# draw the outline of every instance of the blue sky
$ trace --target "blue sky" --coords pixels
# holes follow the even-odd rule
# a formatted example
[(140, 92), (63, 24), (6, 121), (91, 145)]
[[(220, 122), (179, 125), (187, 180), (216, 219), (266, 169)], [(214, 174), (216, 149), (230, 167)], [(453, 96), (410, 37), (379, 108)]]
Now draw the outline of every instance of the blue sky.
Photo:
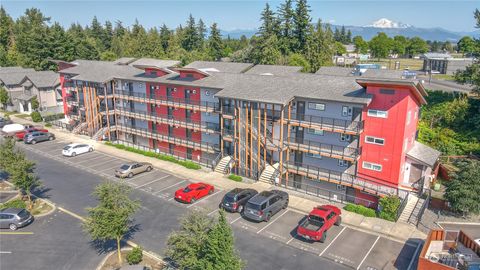
[[(147, 27), (158, 26), (164, 23), (171, 28), (185, 22), (190, 12), (196, 19), (201, 18), (209, 25), (213, 22), (217, 22), (221, 29), (227, 30), (240, 29), (252, 29), (259, 26), (259, 15), (266, 2), (253, 0), (241, 1), (224, 0), (210, 1), (190, 0), (168, 1), (153, 0), (147, 1), (117, 1), (107, 0), (71, 1), (67, 0), (59, 1), (34, 1), (0, 0), (1, 4), (12, 17), (16, 18), (22, 15), (26, 8), (33, 7), (39, 8), (46, 15), (66, 26), (74, 22), (78, 22), (83, 25), (90, 23), (94, 15), (102, 22), (106, 20), (114, 21), (119, 20), (128, 26), (138, 19), (140, 23)], [(459, 0), (455, 1), (383, 0), (370, 1), (318, 0), (310, 0), (311, 12), (314, 22), (319, 18), (325, 21), (341, 25), (367, 25), (376, 20), (383, 18), (425, 28), (439, 27), (455, 31), (473, 31), (474, 27), (473, 11), (480, 6), (479, 1), (473, 1)], [(268, 1), (272, 7), (277, 7), (283, 1)]]

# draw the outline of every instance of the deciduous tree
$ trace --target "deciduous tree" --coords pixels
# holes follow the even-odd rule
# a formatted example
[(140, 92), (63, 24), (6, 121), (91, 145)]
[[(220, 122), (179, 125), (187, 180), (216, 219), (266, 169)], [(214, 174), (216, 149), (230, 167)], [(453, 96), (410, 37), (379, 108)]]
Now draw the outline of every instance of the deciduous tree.
[(476, 214), (480, 213), (480, 201), (478, 197), (480, 193), (480, 162), (475, 160), (462, 160), (456, 163), (457, 170), (452, 175), (452, 179), (446, 185), (445, 197), (450, 204), (453, 210), (466, 214)]

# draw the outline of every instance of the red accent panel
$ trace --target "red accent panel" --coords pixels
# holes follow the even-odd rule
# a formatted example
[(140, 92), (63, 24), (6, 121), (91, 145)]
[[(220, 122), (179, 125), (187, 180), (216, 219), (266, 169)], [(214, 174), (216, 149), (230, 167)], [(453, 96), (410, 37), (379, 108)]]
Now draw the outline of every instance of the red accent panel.
[(192, 159), (197, 160), (198, 162), (200, 156), (201, 159), (202, 155), (202, 152), (199, 150), (193, 150), (192, 153)]
[(191, 138), (193, 142), (201, 142), (201, 132), (199, 131), (192, 131), (191, 134)]
[(186, 147), (177, 145), (176, 144), (174, 148), (175, 152), (175, 155), (185, 158), (186, 157), (186, 153), (187, 151)]
[(62, 95), (63, 107), (64, 115), (68, 115), (68, 108), (66, 100), (67, 95), (66, 92), (66, 88), (64, 86), (65, 79), (63, 74), (60, 74), (60, 83), (62, 91)]
[(195, 80), (201, 79), (206, 77), (206, 75), (192, 70), (193, 71), (179, 71), (180, 75), (178, 76), (181, 78), (187, 78), (188, 74), (191, 74)]
[[(355, 204), (357, 204), (364, 205), (364, 206), (376, 209), (377, 208), (378, 200), (380, 200), (376, 196), (364, 193), (356, 189), (355, 190)], [(373, 202), (375, 204), (373, 205), (369, 205), (369, 202)]]
[(145, 68), (145, 73), (151, 75), (156, 75), (156, 77), (160, 77), (165, 75), (168, 74), (168, 73), (160, 69), (150, 68)]

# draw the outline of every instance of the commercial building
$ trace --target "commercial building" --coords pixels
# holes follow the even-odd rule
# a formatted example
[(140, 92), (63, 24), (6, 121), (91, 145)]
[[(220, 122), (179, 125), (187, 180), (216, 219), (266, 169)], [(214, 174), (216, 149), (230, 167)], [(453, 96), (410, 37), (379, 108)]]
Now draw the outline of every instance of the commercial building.
[(424, 60), (423, 67), (423, 71), (430, 72), (437, 72), (441, 74), (453, 75), (457, 70), (465, 70), (467, 66), (473, 64), (473, 58), (453, 58), (450, 54), (446, 53), (427, 53), (422, 56)]
[(39, 111), (43, 113), (59, 113), (63, 112), (62, 107), (62, 100), (60, 84), (58, 74), (52, 71), (36, 71), (32, 69), (27, 69), (19, 67), (0, 67), (0, 86), (4, 87), (7, 90), (10, 100), (6, 110), (13, 111), (17, 111), (21, 113), (32, 113), (32, 106), (31, 101), (33, 97), (36, 97), (39, 103)]
[(258, 180), (270, 181), (319, 195), (325, 195), (340, 200), (350, 199), (373, 206), (381, 195), (396, 194), (403, 196), (409, 191), (421, 189), (433, 175), (439, 153), (415, 140), (421, 104), (425, 104), (425, 90), (412, 74), (399, 71), (369, 70), (360, 75), (350, 69), (332, 68), (321, 69), (315, 74), (300, 73), (301, 67), (272, 66), (243, 63), (197, 61), (180, 68), (178, 61), (128, 58), (110, 62), (78, 60), (70, 63), (61, 63), (60, 75), (67, 119), (77, 122), (76, 131), (92, 136), (130, 144), (206, 164), (223, 173), (231, 172)]

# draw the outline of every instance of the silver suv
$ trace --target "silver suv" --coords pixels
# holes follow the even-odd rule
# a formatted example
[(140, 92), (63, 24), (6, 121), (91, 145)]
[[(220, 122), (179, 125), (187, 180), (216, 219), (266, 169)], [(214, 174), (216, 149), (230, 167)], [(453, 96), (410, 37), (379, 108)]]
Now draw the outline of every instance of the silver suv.
[(27, 225), (32, 222), (34, 218), (26, 209), (18, 208), (5, 208), (7, 209), (0, 210), (0, 228), (4, 229), (8, 228), (12, 230), (16, 230), (18, 228), (23, 227)]
[(244, 210), (244, 216), (249, 219), (256, 221), (264, 221), (268, 222), (272, 216), (283, 209), (288, 207), (289, 200), (289, 196), (286, 192), (278, 190), (273, 190), (269, 191), (264, 191), (258, 194), (253, 197), (248, 201)]

